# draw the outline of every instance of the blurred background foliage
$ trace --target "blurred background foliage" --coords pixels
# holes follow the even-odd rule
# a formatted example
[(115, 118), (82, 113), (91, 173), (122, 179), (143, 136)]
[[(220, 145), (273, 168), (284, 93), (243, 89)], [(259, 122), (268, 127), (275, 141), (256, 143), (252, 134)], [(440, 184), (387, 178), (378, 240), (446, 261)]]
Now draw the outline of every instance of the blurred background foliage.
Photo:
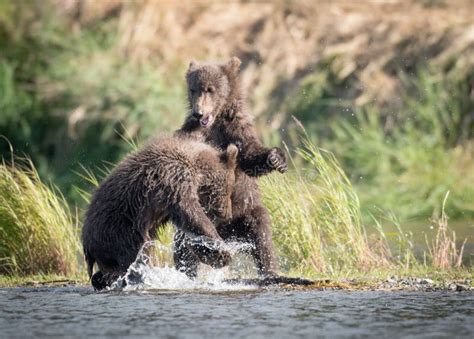
[[(453, 218), (471, 218), (474, 214), (474, 6), (472, 1), (415, 0), (411, 1), (277, 1), (269, 2), (166, 1), (24, 0), (14, 1), (0, 0), (0, 133), (11, 142), (14, 152), (30, 156), (41, 178), (57, 185), (71, 204), (83, 204), (76, 187), (91, 190), (78, 174), (83, 166), (99, 174), (104, 164), (117, 162), (131, 147), (120, 135), (140, 141), (162, 132), (168, 133), (179, 127), (187, 111), (184, 74), (190, 59), (223, 61), (234, 55), (242, 59), (242, 81), (261, 136), (268, 145), (287, 142), (290, 150), (298, 144), (299, 127), (294, 117), (303, 124), (313, 142), (333, 152), (341, 163), (361, 198), (362, 209), (366, 215), (392, 211), (402, 219), (425, 218), (440, 212), (443, 197), (451, 191), (445, 212)], [(9, 144), (1, 141), (0, 152), (5, 159), (9, 158)]]

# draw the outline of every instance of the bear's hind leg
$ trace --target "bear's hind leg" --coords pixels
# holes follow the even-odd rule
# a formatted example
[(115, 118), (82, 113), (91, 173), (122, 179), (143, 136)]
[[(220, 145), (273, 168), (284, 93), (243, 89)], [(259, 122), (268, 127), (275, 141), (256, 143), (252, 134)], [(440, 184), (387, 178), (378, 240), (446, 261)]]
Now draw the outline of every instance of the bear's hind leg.
[(251, 242), (254, 246), (252, 250), (252, 254), (258, 270), (259, 275), (264, 276), (273, 276), (277, 274), (278, 267), (272, 240), (271, 226), (271, 222), (268, 211), (262, 206), (256, 206), (251, 212), (249, 236)]
[(218, 227), (218, 232), (224, 240), (236, 240), (250, 243), (252, 247), (250, 251), (256, 265), (259, 276), (264, 277), (272, 277), (277, 275), (278, 267), (272, 240), (271, 227), (271, 221), (267, 210), (261, 205), (256, 205), (246, 214), (236, 218), (229, 224)]

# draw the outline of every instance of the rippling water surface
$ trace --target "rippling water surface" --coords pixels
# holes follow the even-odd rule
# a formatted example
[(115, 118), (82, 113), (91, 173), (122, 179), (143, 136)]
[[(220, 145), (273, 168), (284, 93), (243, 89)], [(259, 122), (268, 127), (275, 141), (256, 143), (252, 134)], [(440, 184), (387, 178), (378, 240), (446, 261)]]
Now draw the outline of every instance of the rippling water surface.
[(471, 336), (474, 331), (474, 294), (470, 292), (361, 292), (339, 291), (287, 291), (276, 289), (223, 289), (182, 289), (175, 290), (157, 289), (95, 293), (88, 287), (64, 287), (0, 289), (0, 337), (51, 336), (151, 336), (192, 338), (231, 337), (235, 338), (256, 337), (287, 338), (292, 337), (345, 336), (397, 337), (414, 336), (426, 337)]
[(146, 254), (140, 253), (126, 275), (116, 283), (113, 290), (97, 293), (90, 287), (0, 288), (0, 337), (52, 337), (65, 336), (72, 337), (123, 336), (134, 337), (141, 336), (175, 338), (238, 338), (255, 337), (282, 338), (330, 336), (389, 337), (446, 337), (459, 336), (471, 337), (474, 332), (474, 292), (372, 292), (300, 290), (286, 290), (275, 287), (264, 289), (255, 286), (233, 285), (224, 282), (227, 272), (223, 270), (212, 270), (205, 272), (200, 280), (191, 281), (183, 274), (170, 267), (148, 267)]

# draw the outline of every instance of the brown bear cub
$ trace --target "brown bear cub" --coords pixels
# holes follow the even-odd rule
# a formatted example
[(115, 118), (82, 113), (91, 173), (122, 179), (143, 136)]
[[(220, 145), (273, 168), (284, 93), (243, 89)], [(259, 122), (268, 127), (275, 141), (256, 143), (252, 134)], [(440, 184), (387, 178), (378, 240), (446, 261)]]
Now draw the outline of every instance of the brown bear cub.
[[(214, 225), (229, 219), (232, 214), (230, 198), (235, 180), (235, 172), (238, 150), (236, 146), (230, 144), (224, 152), (220, 152), (208, 145), (188, 138), (163, 137), (154, 139), (142, 149), (126, 157), (101, 184), (93, 196), (87, 211), (82, 232), (82, 241), (89, 274), (93, 287), (98, 290), (105, 288), (126, 272), (128, 268), (135, 260), (140, 249), (145, 242), (154, 239), (157, 228), (170, 221), (188, 237), (195, 239), (189, 250), (202, 261), (216, 267), (227, 265), (231, 259), (230, 254), (219, 246), (222, 240)], [(92, 276), (94, 262), (98, 264), (98, 271)]]
[[(250, 243), (253, 248), (251, 252), (260, 275), (264, 277), (275, 277), (277, 272), (277, 265), (272, 242), (269, 215), (261, 200), (256, 178), (275, 170), (284, 173), (288, 167), (282, 149), (264, 147), (258, 138), (254, 125), (245, 105), (245, 101), (240, 88), (239, 73), (240, 60), (234, 57), (228, 63), (219, 64), (191, 62), (186, 75), (190, 113), (183, 125), (175, 134), (179, 136), (190, 136), (223, 151), (231, 144), (239, 146), (238, 167), (235, 184), (232, 194), (232, 203), (233, 217), (229, 222), (217, 225), (217, 231), (224, 240), (230, 239)], [(196, 277), (198, 263), (203, 261), (191, 250), (186, 235), (179, 231), (175, 234), (175, 248), (174, 257), (177, 268), (185, 271), (189, 277)]]

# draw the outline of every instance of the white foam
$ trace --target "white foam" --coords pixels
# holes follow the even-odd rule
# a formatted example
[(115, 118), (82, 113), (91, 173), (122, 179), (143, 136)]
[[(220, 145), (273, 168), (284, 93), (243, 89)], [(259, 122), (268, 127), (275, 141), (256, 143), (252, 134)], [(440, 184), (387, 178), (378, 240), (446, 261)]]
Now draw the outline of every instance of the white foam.
[[(153, 247), (161, 253), (171, 255), (172, 251), (172, 247), (167, 247), (157, 242), (152, 241), (145, 244), (140, 251), (135, 261), (129, 268), (126, 274), (115, 282), (110, 289), (115, 290), (133, 291), (142, 290), (161, 290), (165, 291), (176, 290), (226, 291), (253, 290), (257, 288), (256, 286), (230, 283), (226, 283), (225, 279), (235, 278), (232, 273), (228, 268), (218, 269), (213, 269), (207, 266), (205, 270), (199, 270), (199, 279), (190, 279), (183, 273), (178, 271), (172, 266), (165, 264), (161, 266), (151, 266), (149, 256), (145, 253)], [(226, 249), (233, 255), (242, 250), (248, 250), (249, 245), (240, 243), (226, 243)], [(234, 263), (232, 267), (240, 267), (240, 263)]]

